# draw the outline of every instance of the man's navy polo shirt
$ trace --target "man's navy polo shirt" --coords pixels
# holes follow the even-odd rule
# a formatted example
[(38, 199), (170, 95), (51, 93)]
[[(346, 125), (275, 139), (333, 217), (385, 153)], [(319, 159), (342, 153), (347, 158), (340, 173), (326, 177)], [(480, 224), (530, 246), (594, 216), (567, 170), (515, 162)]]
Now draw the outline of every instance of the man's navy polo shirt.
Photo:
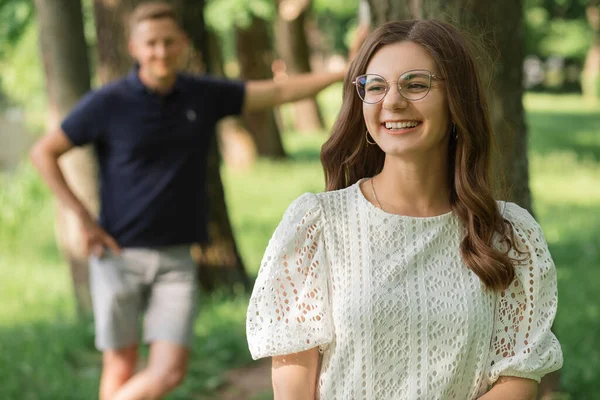
[(245, 90), (244, 83), (208, 77), (180, 74), (172, 91), (166, 95), (154, 94), (144, 86), (138, 76), (137, 69), (133, 69), (128, 76), (86, 95), (63, 122), (61, 127), (73, 144), (77, 146), (93, 143), (97, 152), (100, 169), (101, 199), (100, 224), (123, 247), (148, 247), (206, 242), (208, 209), (205, 183), (207, 151), (214, 136), (216, 123), (224, 116), (241, 114)]

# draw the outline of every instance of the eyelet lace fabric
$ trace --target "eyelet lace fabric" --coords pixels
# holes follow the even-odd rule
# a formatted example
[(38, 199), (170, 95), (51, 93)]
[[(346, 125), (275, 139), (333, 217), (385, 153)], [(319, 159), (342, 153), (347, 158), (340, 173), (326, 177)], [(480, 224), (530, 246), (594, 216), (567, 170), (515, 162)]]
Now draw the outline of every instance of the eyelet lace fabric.
[(501, 374), (539, 380), (542, 376), (561, 367), (562, 355), (559, 343), (550, 331), (557, 305), (556, 272), (541, 230), (528, 212), (512, 203), (500, 203), (505, 218), (511, 222), (520, 246), (530, 254), (529, 260), (516, 267), (516, 278), (507, 290), (498, 293), (486, 290), (476, 275), (463, 264), (459, 251), (462, 229), (459, 220), (451, 213), (434, 217), (418, 218), (389, 214), (375, 207), (364, 198), (357, 183), (347, 189), (317, 194), (304, 194), (289, 206), (267, 247), (248, 308), (247, 333), (249, 347), (254, 359), (294, 353), (318, 347), (322, 356), (316, 397), (322, 399), (407, 399), (420, 400), (443, 399), (472, 399), (484, 394)]

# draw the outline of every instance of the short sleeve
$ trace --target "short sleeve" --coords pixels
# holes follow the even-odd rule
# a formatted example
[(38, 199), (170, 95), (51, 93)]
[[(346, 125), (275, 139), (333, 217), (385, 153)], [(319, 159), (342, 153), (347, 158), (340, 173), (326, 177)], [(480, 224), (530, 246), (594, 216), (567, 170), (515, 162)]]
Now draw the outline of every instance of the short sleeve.
[(61, 127), (71, 142), (76, 146), (82, 146), (97, 141), (104, 132), (107, 110), (106, 90), (103, 89), (91, 92), (87, 94), (78, 102), (70, 113), (61, 124)]
[(319, 346), (322, 348), (332, 341), (333, 333), (330, 311), (328, 287), (328, 264), (323, 235), (323, 218), (317, 195), (307, 193), (298, 198), (289, 206), (271, 239), (264, 255), (248, 308), (247, 317), (247, 337), (251, 355), (255, 359), (271, 356), (291, 354)]
[(204, 85), (203, 92), (210, 101), (210, 105), (213, 109), (215, 114), (215, 120), (218, 121), (224, 117), (231, 116), (241, 115), (242, 111), (245, 94), (245, 82), (241, 81), (214, 77), (204, 76), (200, 78)]
[[(556, 271), (543, 234), (538, 224), (526, 210), (513, 203), (507, 203), (503, 215), (513, 226), (515, 241), (522, 251), (526, 251), (528, 258), (515, 266), (515, 278), (509, 287), (498, 295), (496, 304), (494, 328), (491, 345), (487, 377), (491, 385), (501, 376), (511, 376), (532, 379), (539, 382), (544, 375), (561, 368), (563, 359), (560, 345), (551, 330), (557, 307), (557, 288)], [(511, 257), (524, 258), (511, 249)]]

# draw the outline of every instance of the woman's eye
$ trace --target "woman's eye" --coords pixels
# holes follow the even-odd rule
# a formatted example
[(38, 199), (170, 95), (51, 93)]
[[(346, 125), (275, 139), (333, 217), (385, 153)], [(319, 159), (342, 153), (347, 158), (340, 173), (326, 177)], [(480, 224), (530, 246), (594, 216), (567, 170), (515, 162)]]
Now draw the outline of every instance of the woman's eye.
[(369, 86), (368, 88), (367, 86), (367, 91), (372, 92), (378, 92), (385, 91), (385, 87), (383, 86)]
[(408, 89), (413, 90), (423, 90), (428, 88), (428, 86), (424, 84), (418, 83), (410, 83), (407, 87)]

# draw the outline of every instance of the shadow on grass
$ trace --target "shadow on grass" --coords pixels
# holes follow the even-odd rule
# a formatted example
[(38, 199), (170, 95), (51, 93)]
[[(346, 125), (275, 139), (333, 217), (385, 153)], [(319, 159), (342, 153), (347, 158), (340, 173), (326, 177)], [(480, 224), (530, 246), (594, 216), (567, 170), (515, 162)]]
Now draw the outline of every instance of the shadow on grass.
[[(101, 370), (101, 357), (94, 347), (93, 325), (91, 320), (65, 322), (65, 318), (57, 318), (55, 322), (42, 322), (20, 326), (0, 327), (0, 398), (4, 400), (76, 400), (97, 398), (97, 393)], [(209, 396), (222, 385), (225, 371), (252, 362), (246, 343), (245, 328), (245, 315), (248, 299), (247, 295), (228, 296), (216, 294), (201, 299), (200, 312), (196, 325), (188, 376), (181, 387), (166, 398), (172, 400), (193, 399), (200, 395)], [(141, 349), (142, 357), (147, 357), (147, 350), (144, 345)]]
[(0, 398), (10, 400), (20, 400), (25, 399), (46, 400), (63, 399), (67, 400), (90, 399), (96, 397), (100, 373), (100, 358), (93, 345), (93, 336), (91, 322), (61, 322), (58, 317), (56, 322), (42, 322), (20, 326), (0, 328)]
[(592, 159), (597, 162), (600, 161), (600, 116), (593, 114), (576, 115), (571, 113), (561, 113), (532, 111), (527, 113), (527, 119), (530, 130), (540, 133), (530, 138), (530, 152), (543, 155), (562, 150), (571, 150), (581, 159)]
[(295, 151), (290, 155), (290, 160), (297, 164), (298, 163), (320, 163), (320, 149), (314, 148), (310, 148), (302, 148)]

